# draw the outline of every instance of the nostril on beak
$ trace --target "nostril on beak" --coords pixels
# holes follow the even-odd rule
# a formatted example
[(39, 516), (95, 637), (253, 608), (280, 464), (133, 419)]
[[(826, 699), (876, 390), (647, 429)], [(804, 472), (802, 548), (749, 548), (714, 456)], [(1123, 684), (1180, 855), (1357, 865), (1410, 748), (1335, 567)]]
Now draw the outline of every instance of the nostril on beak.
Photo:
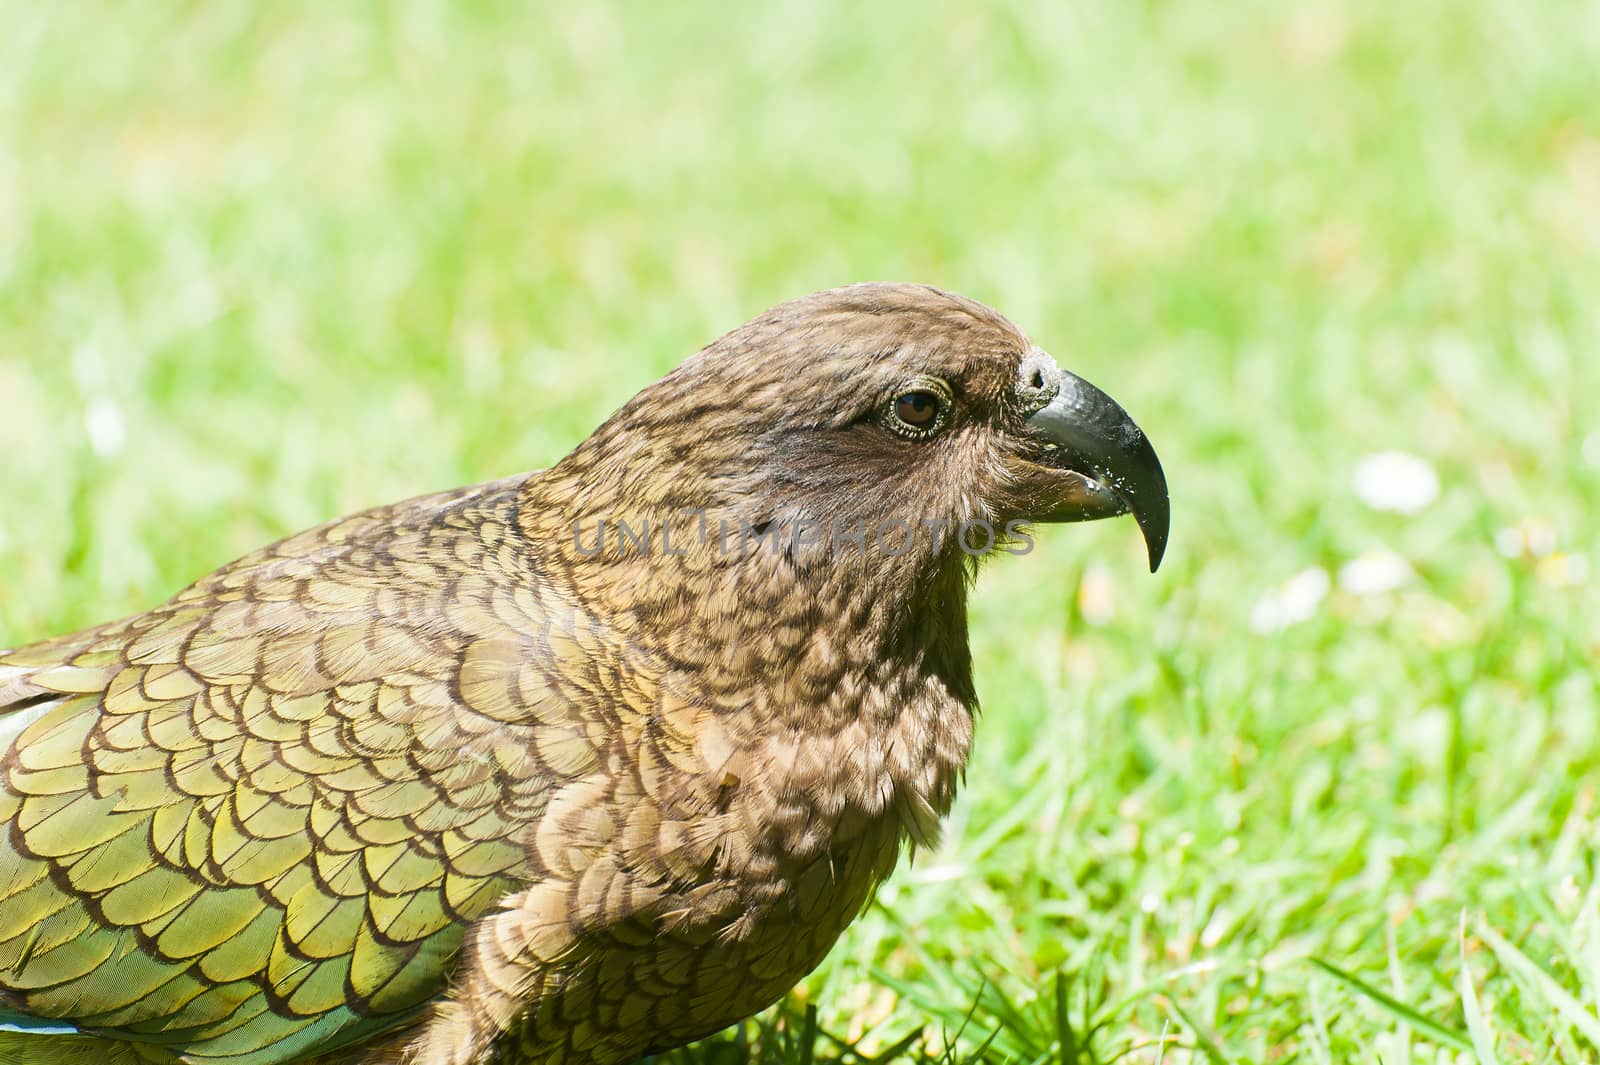
[(1052, 358), (1041, 350), (1033, 349), (1024, 356), (1018, 369), (1015, 388), (1025, 407), (1030, 410), (1036, 410), (1049, 402), (1059, 389), (1060, 372)]

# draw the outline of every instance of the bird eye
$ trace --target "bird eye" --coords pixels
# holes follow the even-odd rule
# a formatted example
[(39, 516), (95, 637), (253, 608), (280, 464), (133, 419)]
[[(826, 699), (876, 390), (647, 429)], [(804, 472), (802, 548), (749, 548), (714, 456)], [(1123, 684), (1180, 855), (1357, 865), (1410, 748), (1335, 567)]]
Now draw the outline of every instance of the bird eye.
[(912, 427), (925, 428), (934, 422), (939, 412), (938, 397), (932, 393), (923, 391), (906, 392), (896, 398), (895, 413), (898, 418)]
[(885, 426), (900, 435), (915, 439), (925, 438), (942, 430), (948, 422), (953, 404), (949, 387), (939, 379), (925, 376), (917, 378), (892, 396), (880, 417)]

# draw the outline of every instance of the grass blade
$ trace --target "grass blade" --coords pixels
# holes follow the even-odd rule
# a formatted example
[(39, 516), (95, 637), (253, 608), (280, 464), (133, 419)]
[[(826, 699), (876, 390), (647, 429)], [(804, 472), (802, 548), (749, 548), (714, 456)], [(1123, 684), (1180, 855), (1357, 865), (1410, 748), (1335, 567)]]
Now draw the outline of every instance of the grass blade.
[(1592, 1046), (1600, 1049), (1600, 1020), (1534, 961), (1488, 926), (1479, 922), (1478, 935), (1507, 967), (1517, 972), (1533, 985), (1563, 1020), (1579, 1031)]
[(1170, 1006), (1179, 1016), (1193, 1033), (1200, 1049), (1214, 1065), (1233, 1065), (1232, 1060), (1203, 1027), (1196, 1022), (1187, 1011), (1175, 1001), (1170, 1001)]
[(1077, 1038), (1069, 1017), (1068, 1002), (1069, 980), (1065, 973), (1057, 971), (1055, 985), (1055, 1019), (1059, 1048), (1059, 1058), (1061, 1065), (1076, 1065), (1079, 1055)]
[(813, 1065), (818, 1026), (818, 1011), (815, 1003), (806, 1003), (800, 1042), (798, 1049), (798, 1065)]
[(1463, 913), (1459, 937), (1461, 967), (1458, 984), (1468, 1029), (1479, 1065), (1500, 1065), (1495, 1051), (1493, 1033), (1484, 1017), (1476, 995), (1470, 967), (1466, 957), (1464, 926), (1466, 917)]
[(1321, 959), (1310, 958), (1312, 964), (1378, 1005), (1422, 1035), (1441, 1045), (1460, 1051), (1470, 1052), (1474, 1047), (1466, 1035), (1425, 1016), (1412, 1007), (1396, 999), (1357, 977)]

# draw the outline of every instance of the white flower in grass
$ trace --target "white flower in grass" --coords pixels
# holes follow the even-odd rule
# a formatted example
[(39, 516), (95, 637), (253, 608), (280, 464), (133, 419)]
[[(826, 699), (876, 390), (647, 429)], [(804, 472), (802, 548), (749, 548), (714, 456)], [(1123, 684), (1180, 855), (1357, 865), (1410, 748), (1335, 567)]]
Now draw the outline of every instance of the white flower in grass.
[(1400, 451), (1383, 451), (1366, 456), (1356, 466), (1353, 477), (1354, 488), (1359, 498), (1373, 509), (1410, 515), (1419, 513), (1434, 501), (1439, 493), (1439, 479), (1432, 465), (1417, 455)]
[(1338, 576), (1338, 583), (1341, 589), (1355, 596), (1373, 596), (1396, 590), (1411, 580), (1413, 571), (1408, 561), (1385, 547), (1368, 551), (1341, 566)]
[(108, 457), (120, 452), (125, 441), (125, 429), (122, 414), (116, 404), (107, 397), (99, 397), (89, 403), (84, 416), (86, 429), (92, 450), (99, 456)]
[(1582, 553), (1553, 553), (1539, 560), (1535, 572), (1541, 582), (1552, 587), (1574, 587), (1585, 583), (1589, 575), (1588, 558)]
[(1332, 582), (1327, 570), (1317, 565), (1299, 572), (1261, 597), (1252, 610), (1250, 623), (1253, 630), (1261, 634), (1276, 632), (1312, 618), (1330, 590)]
[(1534, 516), (1522, 519), (1516, 525), (1497, 530), (1494, 540), (1497, 551), (1504, 557), (1514, 559), (1526, 557), (1537, 559), (1552, 555), (1557, 546), (1558, 538), (1555, 526), (1545, 518)]

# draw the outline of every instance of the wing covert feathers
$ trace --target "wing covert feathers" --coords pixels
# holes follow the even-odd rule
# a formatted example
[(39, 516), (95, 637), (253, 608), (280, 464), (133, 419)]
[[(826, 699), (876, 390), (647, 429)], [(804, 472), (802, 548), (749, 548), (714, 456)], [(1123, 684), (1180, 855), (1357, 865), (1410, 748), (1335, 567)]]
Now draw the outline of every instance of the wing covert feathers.
[(74, 636), (0, 653), (0, 744), (0, 997), (21, 1013), (164, 1048), (188, 1061), (265, 1065), (392, 1025), (438, 994), (466, 927), (527, 878), (525, 829), (544, 801), (551, 774), (591, 764), (595, 756), (546, 681), (538, 720), (519, 712), (531, 680), (519, 675), (537, 651), (529, 636), (573, 619), (526, 592), (538, 582), (504, 568), (492, 540), (510, 518), (510, 485), (504, 483), (404, 503), (316, 528), (227, 567), (149, 613)]

